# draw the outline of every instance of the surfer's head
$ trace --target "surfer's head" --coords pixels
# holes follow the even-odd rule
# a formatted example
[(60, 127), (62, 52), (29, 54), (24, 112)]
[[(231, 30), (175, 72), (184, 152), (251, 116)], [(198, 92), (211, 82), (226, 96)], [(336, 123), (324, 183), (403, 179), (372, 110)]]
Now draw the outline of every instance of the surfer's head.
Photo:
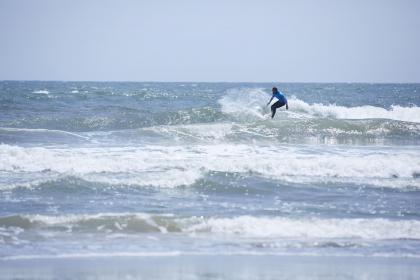
[(273, 93), (279, 92), (278, 91), (277, 87), (273, 87), (272, 90)]

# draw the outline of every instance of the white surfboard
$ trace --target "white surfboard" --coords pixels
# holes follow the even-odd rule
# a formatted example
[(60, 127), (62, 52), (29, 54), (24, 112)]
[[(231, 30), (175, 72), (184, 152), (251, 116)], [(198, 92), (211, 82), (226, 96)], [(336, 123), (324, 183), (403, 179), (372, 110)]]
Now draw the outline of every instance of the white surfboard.
[(276, 97), (273, 97), (273, 98), (269, 104), (269, 106), (271, 106), (278, 101), (280, 100)]

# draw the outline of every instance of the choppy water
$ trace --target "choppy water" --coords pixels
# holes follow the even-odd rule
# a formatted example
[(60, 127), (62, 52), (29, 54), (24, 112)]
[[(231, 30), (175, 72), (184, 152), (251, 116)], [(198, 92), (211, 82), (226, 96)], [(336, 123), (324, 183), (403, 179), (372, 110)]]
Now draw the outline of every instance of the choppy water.
[(290, 110), (280, 109), (273, 121), (269, 118), (266, 104), (272, 84), (186, 83), (12, 82), (2, 81), (0, 89), (0, 259), (9, 259), (81, 256), (167, 256), (184, 254), (317, 255), (420, 257), (420, 84), (276, 84), (289, 98)]

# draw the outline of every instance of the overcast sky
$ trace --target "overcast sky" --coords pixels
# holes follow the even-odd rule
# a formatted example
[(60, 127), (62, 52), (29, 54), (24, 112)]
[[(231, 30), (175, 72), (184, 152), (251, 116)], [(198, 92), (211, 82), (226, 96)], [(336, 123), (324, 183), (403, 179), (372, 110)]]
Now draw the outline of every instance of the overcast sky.
[(292, 0), (288, 1), (268, 0), (131, 0), (67, 0), (0, 0), (0, 80), (70, 80), (121, 81), (198, 81), (291, 82), (420, 82), (420, 1), (412, 0)]

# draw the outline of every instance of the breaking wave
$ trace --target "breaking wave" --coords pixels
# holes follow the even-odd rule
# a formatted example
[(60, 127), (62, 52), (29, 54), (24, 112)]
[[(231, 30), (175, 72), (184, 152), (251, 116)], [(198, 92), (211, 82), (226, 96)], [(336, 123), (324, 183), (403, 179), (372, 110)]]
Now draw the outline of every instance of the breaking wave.
[(109, 233), (113, 232), (132, 233), (166, 233), (171, 232), (203, 234), (209, 233), (247, 237), (266, 238), (296, 238), (300, 239), (321, 238), (356, 238), (374, 240), (399, 239), (420, 239), (420, 221), (414, 220), (392, 220), (375, 218), (371, 219), (337, 219), (303, 218), (294, 219), (283, 217), (270, 217), (240, 216), (227, 218), (209, 217), (182, 217), (171, 214), (123, 213), (103, 213), (99, 214), (86, 214), (80, 215), (74, 214), (57, 216), (37, 215), (17, 215), (0, 217), (0, 228), (6, 229), (37, 230), (47, 230), (59, 232), (100, 232)]
[(386, 119), (399, 121), (420, 123), (420, 107), (415, 106), (411, 107), (405, 107), (394, 105), (389, 109), (379, 107), (371, 106), (345, 107), (331, 104), (327, 105), (321, 104), (309, 104), (296, 98), (292, 98), (290, 102), (298, 112), (303, 112), (315, 117), (343, 119)]
[[(20, 183), (25, 172), (31, 182), (35, 178), (50, 178), (56, 175), (76, 176), (88, 181), (116, 184), (165, 187), (190, 186), (210, 172), (220, 172), (250, 174), (276, 180), (291, 182), (350, 182), (392, 187), (420, 187), (420, 159), (416, 151), (408, 149), (391, 148), (387, 151), (381, 150), (341, 147), (327, 150), (308, 146), (299, 147), (281, 146), (260, 146), (224, 144), (177, 146), (154, 146), (118, 148), (107, 147), (85, 148), (27, 148), (0, 144), (0, 172), (7, 173), (9, 178), (16, 178)], [(10, 180), (0, 186), (2, 188), (7, 188), (11, 185)]]
[[(350, 107), (340, 106), (333, 104), (326, 104), (316, 103), (310, 104), (293, 96), (289, 100), (289, 109), (286, 116), (292, 118), (317, 118), (350, 119), (355, 119), (359, 120), (366, 119), (384, 119), (420, 123), (420, 107), (415, 106), (409, 107), (405, 107), (394, 105), (388, 109), (380, 107), (370, 106), (364, 106)], [(245, 90), (233, 90), (221, 98), (219, 101), (223, 112), (227, 114), (244, 114), (248, 116), (253, 116), (262, 119), (268, 119), (268, 109), (264, 107), (270, 96), (262, 89), (249, 89)]]

